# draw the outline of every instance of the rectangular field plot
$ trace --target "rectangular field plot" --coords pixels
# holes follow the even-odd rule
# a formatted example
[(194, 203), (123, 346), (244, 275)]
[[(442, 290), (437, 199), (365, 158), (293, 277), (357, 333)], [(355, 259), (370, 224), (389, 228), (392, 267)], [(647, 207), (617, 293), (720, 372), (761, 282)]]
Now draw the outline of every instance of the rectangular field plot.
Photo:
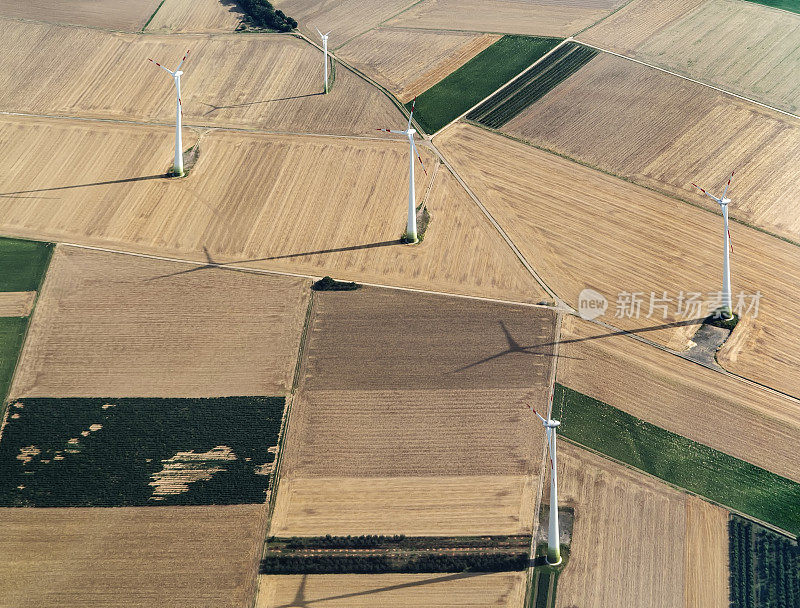
[[(680, 350), (688, 347), (699, 317), (707, 315), (707, 306), (698, 312), (678, 309), (676, 299), (681, 293), (698, 292), (703, 300), (721, 288), (721, 216), (702, 210), (472, 125), (455, 125), (434, 140), (441, 151), (549, 285), (562, 298), (576, 306), (580, 291), (590, 287), (605, 295), (610, 304), (602, 319), (624, 329), (639, 330), (642, 336)], [(793, 395), (800, 395), (800, 378), (794, 371), (800, 364), (800, 329), (786, 314), (797, 298), (800, 252), (798, 247), (733, 222), (731, 230), (735, 251), (732, 261), (735, 294), (761, 294), (757, 311), (750, 307), (753, 298), (745, 297), (744, 318), (717, 357), (720, 364), (730, 371)], [(640, 312), (618, 305), (621, 292), (641, 293)], [(672, 300), (666, 308), (649, 311), (650, 295), (662, 296), (665, 291)]]
[(499, 39), (499, 35), (460, 32), (440, 32), (421, 29), (410, 30), (406, 29), (379, 28), (365, 33), (338, 50), (337, 55), (389, 89), (404, 103), (431, 87)]
[(37, 307), (13, 388), (13, 397), (202, 397), (240, 395), (280, 395), (290, 390), (308, 301), (310, 280), (232, 271), (59, 246)]
[(564, 37), (571, 35), (599, 20), (625, 1), (623, 0), (503, 0), (492, 2), (490, 10), (482, 0), (424, 0), (390, 20), (386, 25), (402, 27), (414, 27), (445, 30), (452, 29), (491, 32)]
[(243, 19), (244, 15), (235, 0), (165, 0), (146, 27), (147, 32), (169, 33), (202, 32), (230, 32), (236, 29)]
[(69, 608), (239, 608), (253, 604), (256, 588), (256, 574), (265, 532), (265, 507), (261, 505), (236, 505), (232, 506), (192, 507), (26, 509), (0, 509), (0, 582), (1, 605), (16, 608), (40, 608), (45, 605)]
[(602, 54), (535, 104), (531, 105), (502, 128), (506, 133), (652, 187), (663, 190), (717, 212), (719, 207), (691, 186), (694, 182), (716, 192), (732, 169), (737, 171), (730, 194), (733, 201), (729, 210), (733, 217), (794, 240), (800, 231), (800, 203), (791, 193), (800, 186), (800, 176), (794, 168), (800, 160), (800, 122), (777, 113), (727, 96), (710, 89), (614, 56)]
[(17, 0), (0, 0), (0, 16), (88, 26), (113, 30), (136, 31), (141, 29), (159, 5), (160, 0), (28, 0), (22, 2)]
[(0, 486), (0, 503), (4, 506), (65, 507), (70, 506), (146, 506), (262, 503), (266, 500), (272, 463), (275, 457), (284, 404), (284, 398), (252, 397), (230, 397), (213, 399), (56, 399), (40, 398), (12, 400), (0, 444), (0, 459), (6, 472)]
[(411, 606), (418, 608), (520, 608), (525, 594), (525, 573), (506, 573), (408, 574), (350, 575), (323, 575), (259, 576), (256, 608), (285, 608), (306, 605), (322, 608), (405, 608)]

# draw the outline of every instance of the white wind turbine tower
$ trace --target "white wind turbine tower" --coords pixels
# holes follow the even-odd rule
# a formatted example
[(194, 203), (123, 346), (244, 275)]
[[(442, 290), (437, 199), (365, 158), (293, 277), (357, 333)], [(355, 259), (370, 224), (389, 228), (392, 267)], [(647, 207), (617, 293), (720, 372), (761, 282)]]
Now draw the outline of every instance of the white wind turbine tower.
[(412, 103), (412, 107), (407, 126), (405, 131), (385, 129), (378, 129), (376, 130), (399, 134), (403, 134), (408, 137), (410, 148), (409, 177), (409, 194), (408, 213), (407, 228), (405, 236), (406, 240), (411, 243), (418, 243), (416, 216), (414, 170), (414, 157), (416, 156), (427, 176), (427, 171), (416, 148), (414, 137), (416, 130), (411, 127), (412, 118), (415, 106), (416, 97)]
[(729, 177), (721, 198), (716, 197), (694, 183), (692, 185), (699, 189), (703, 193), (720, 205), (723, 217), (724, 229), (724, 247), (723, 270), (723, 285), (720, 311), (724, 319), (732, 319), (732, 303), (729, 260), (730, 253), (732, 248), (729, 229), (728, 214), (728, 205), (731, 201), (726, 196), (730, 184), (735, 171)]
[(550, 484), (550, 500), (547, 559), (548, 565), (556, 565), (561, 564), (558, 511), (557, 480), (556, 441), (556, 428), (560, 425), (560, 421), (551, 419), (552, 411), (548, 414), (548, 419), (543, 418), (531, 405), (532, 410), (542, 422), (546, 430), (547, 445), (551, 467)]
[(323, 69), (324, 83), (324, 92), (326, 95), (329, 91), (328, 74), (328, 53), (327, 49), (328, 37), (331, 31), (324, 34), (321, 33), (319, 29), (315, 27), (322, 40), (323, 44), (323, 61), (324, 65)]
[(184, 176), (182, 141), (182, 108), (180, 82), (180, 78), (183, 73), (181, 68), (188, 55), (188, 49), (176, 70), (172, 71), (151, 59), (148, 60), (163, 69), (173, 77), (176, 89), (176, 122), (175, 145), (175, 153), (173, 171), (177, 176)]

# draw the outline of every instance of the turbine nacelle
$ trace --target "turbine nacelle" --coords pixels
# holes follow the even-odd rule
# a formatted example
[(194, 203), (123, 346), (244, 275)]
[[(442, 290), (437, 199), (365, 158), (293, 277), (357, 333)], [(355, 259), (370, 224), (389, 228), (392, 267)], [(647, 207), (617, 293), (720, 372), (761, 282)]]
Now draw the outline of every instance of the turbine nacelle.
[(180, 70), (178, 70), (173, 73), (173, 77), (175, 78), (179, 78), (184, 73)]
[(550, 429), (554, 429), (560, 426), (560, 422), (561, 421), (549, 419), (551, 420), (543, 420), (543, 426), (546, 428)]
[(717, 202), (721, 205), (727, 206), (731, 201), (731, 199), (727, 198), (723, 198)]

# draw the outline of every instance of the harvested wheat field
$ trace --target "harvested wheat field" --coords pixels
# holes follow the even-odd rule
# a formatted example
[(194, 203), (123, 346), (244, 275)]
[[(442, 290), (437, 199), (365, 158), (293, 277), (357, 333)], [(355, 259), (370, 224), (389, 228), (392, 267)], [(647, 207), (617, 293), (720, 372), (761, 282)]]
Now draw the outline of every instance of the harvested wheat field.
[[(175, 93), (170, 77), (148, 61), (148, 57), (174, 68), (188, 49), (190, 54), (183, 69), (182, 92), (184, 123), (251, 128), (285, 132), (305, 132), (355, 135), (374, 134), (377, 127), (399, 125), (403, 115), (385, 94), (342, 66), (337, 69), (336, 81), (328, 95), (322, 95), (321, 53), (307, 42), (289, 35), (200, 34), (183, 36), (114, 34), (88, 29), (13, 21), (0, 21), (4, 34), (0, 46), (5, 65), (0, 78), (0, 106), (5, 110), (40, 114), (106, 118), (174, 123)], [(29, 71), (31, 65), (41, 65), (41, 57), (49, 57), (47, 65), (33, 78), (19, 78), (19, 73)]]
[(59, 245), (52, 261), (29, 332), (12, 389), (14, 397), (52, 396), (61, 397), (197, 397), (283, 394), (290, 389), (306, 313), (310, 280), (206, 268), (123, 255), (85, 250)]
[(65, 608), (108, 607), (153, 608), (187, 607), (240, 608), (253, 602), (256, 589), (256, 574), (264, 536), (265, 521), (263, 504), (234, 506), (192, 507), (25, 509), (0, 509), (0, 526), (5, 530), (0, 540), (0, 605), (17, 608), (56, 606)]
[(633, 0), (577, 36), (579, 40), (613, 51), (629, 55), (652, 35), (667, 28), (671, 24), (708, 0)]
[[(58, 23), (66, 23), (114, 30), (137, 31), (141, 29), (159, 5), (159, 0), (24, 0), (0, 0), (0, 16)], [(4, 34), (7, 34), (6, 24), (4, 24)]]
[(606, 608), (613, 606), (639, 606), (651, 608), (685, 608), (686, 495), (654, 479), (562, 441), (559, 448), (559, 501), (562, 506), (573, 507), (575, 511), (569, 562), (558, 580), (557, 607)]
[[(593, 287), (609, 299), (609, 307), (602, 319), (624, 329), (647, 329), (643, 336), (679, 349), (687, 347), (695, 325), (658, 329), (667, 322), (695, 320), (708, 313), (691, 310), (685, 302), (683, 314), (678, 314), (677, 297), (696, 292), (702, 302), (720, 290), (721, 217), (493, 133), (468, 125), (456, 125), (434, 140), (442, 152), (559, 297), (576, 306), (580, 290)], [(735, 251), (731, 261), (735, 307), (740, 292), (745, 295), (762, 293), (757, 309), (751, 297), (744, 297), (744, 324), (736, 330), (720, 361), (728, 370), (799, 397), (800, 381), (795, 371), (800, 364), (800, 330), (784, 312), (792, 309), (797, 298), (800, 248), (741, 225), (733, 224), (731, 230)], [(617, 306), (620, 293), (639, 292), (640, 313), (637, 319), (635, 306)], [(666, 311), (656, 306), (648, 319), (651, 292), (659, 298), (667, 291)]]
[(148, 32), (169, 33), (204, 32), (230, 32), (236, 29), (241, 22), (244, 15), (235, 0), (165, 0), (146, 28)]
[(794, 169), (800, 161), (800, 121), (612, 55), (602, 54), (501, 128), (506, 133), (652, 187), (657, 188), (717, 211), (718, 205), (698, 192), (691, 184), (695, 182), (714, 192), (719, 192), (730, 171), (738, 170), (731, 191), (731, 216), (796, 241), (800, 228), (800, 204), (793, 192), (800, 188), (800, 175)]
[(685, 559), (686, 575), (686, 608), (729, 608), (729, 569), (728, 565), (729, 547), (729, 535), (728, 528), (729, 512), (693, 496), (686, 496), (686, 554)]
[(25, 317), (29, 315), (32, 310), (36, 297), (36, 291), (26, 291), (22, 292), (0, 292), (0, 317)]
[(323, 32), (332, 31), (329, 41), (329, 50), (337, 48), (356, 36), (377, 26), (415, 3), (415, 0), (326, 0), (322, 2), (318, 0), (276, 0), (273, 5), (298, 21), (300, 31), (319, 42), (319, 37), (314, 27)]
[(625, 0), (503, 0), (492, 2), (490, 11), (482, 0), (424, 0), (389, 21), (385, 25), (396, 27), (416, 27), (430, 29), (461, 30), (548, 36), (569, 36), (601, 19)]
[(409, 101), (435, 84), (499, 39), (497, 35), (460, 32), (442, 32), (418, 30), (382, 28), (369, 31), (355, 39), (340, 49), (337, 55), (389, 89), (404, 103)]
[[(794, 448), (800, 441), (800, 402), (736, 378), (720, 374), (621, 335), (613, 335), (606, 329), (570, 316), (564, 316), (561, 328), (560, 358), (557, 370), (557, 382), (581, 393), (602, 401), (650, 423), (788, 478), (800, 482), (800, 467)], [(771, 437), (767, 444), (763, 437)]]
[(290, 608), (298, 606), (312, 606), (320, 608), (406, 608), (410, 606), (417, 608), (450, 608), (489, 607), (520, 608), (525, 594), (525, 573), (518, 572), (499, 573), (408, 574), (352, 575), (296, 575), (284, 576), (262, 575), (258, 577), (258, 594), (255, 608)]

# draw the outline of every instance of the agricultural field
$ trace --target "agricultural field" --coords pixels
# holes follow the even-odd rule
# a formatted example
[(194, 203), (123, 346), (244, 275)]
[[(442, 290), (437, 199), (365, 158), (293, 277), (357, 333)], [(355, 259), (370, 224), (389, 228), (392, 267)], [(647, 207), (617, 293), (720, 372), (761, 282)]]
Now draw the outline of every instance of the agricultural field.
[[(687, 306), (678, 314), (677, 297), (698, 292), (701, 301), (720, 289), (720, 216), (708, 212), (471, 125), (455, 125), (433, 141), (557, 295), (575, 307), (580, 290), (592, 288), (609, 298), (609, 308), (602, 319), (623, 329), (638, 330), (642, 336), (679, 350), (687, 348), (698, 319), (708, 313)], [(744, 296), (743, 319), (718, 356), (719, 363), (728, 370), (787, 393), (800, 397), (800, 380), (794, 371), (800, 364), (800, 329), (784, 314), (794, 306), (800, 269), (800, 251), (797, 247), (735, 223), (730, 227), (736, 253), (732, 256), (733, 292)], [(664, 290), (672, 301), (650, 313), (650, 293), (662, 298)], [(631, 296), (620, 297), (621, 292), (639, 293), (639, 316)], [(762, 294), (755, 308), (756, 293)]]
[(614, 56), (602, 54), (535, 104), (531, 105), (503, 127), (504, 132), (543, 147), (717, 211), (717, 204), (699, 193), (691, 184), (695, 182), (714, 192), (718, 190), (732, 169), (738, 170), (731, 189), (730, 216), (796, 241), (800, 228), (800, 207), (792, 192), (800, 186), (800, 176), (792, 169), (800, 159), (800, 122), (765, 108), (760, 108), (710, 89)]
[(165, 0), (146, 27), (146, 31), (161, 33), (212, 32), (233, 32), (241, 22), (244, 15), (235, 0)]
[(290, 391), (308, 303), (310, 280), (210, 268), (60, 246), (54, 256), (30, 330), (12, 390), (13, 398), (48, 397), (202, 397), (240, 395), (280, 395)]
[[(377, 127), (396, 124), (403, 116), (387, 96), (342, 66), (337, 67), (336, 80), (328, 95), (322, 95), (321, 52), (303, 40), (285, 35), (214, 34), (186, 36), (112, 34), (96, 30), (7, 20), (0, 22), (4, 35), (0, 47), (6, 61), (0, 79), (0, 109), (39, 114), (175, 123), (175, 91), (170, 76), (146, 60), (151, 58), (173, 68), (189, 49), (182, 79), (182, 103), (185, 125), (225, 126), (287, 132), (302, 132), (349, 135), (373, 135)], [(43, 56), (50, 57), (46, 68), (37, 78), (25, 79), (17, 77)]]
[[(158, 7), (161, 0), (27, 0), (23, 3), (18, 0), (0, 0), (0, 16), (56, 23), (65, 23), (113, 30), (136, 31), (140, 30)], [(3, 33), (7, 33), (5, 24)]]
[(570, 36), (594, 23), (622, 4), (625, 0), (535, 0), (531, 2), (520, 0), (503, 0), (492, 3), (491, 9), (487, 9), (486, 3), (479, 0), (423, 0), (387, 22), (389, 26), (463, 30), (563, 37)]
[(566, 315), (562, 320), (557, 381), (583, 394), (611, 405), (637, 418), (800, 483), (800, 465), (793, 448), (800, 443), (800, 405), (794, 400), (739, 379), (722, 375), (624, 336), (614, 336), (606, 329)]
[(236, 608), (253, 603), (256, 588), (256, 575), (266, 524), (263, 504), (207, 507), (180, 507), (27, 509), (9, 508), (0, 509), (0, 578), (3, 582), (1, 605), (17, 608), (38, 608), (42, 606), (58, 606), (62, 608), (187, 608)]
[(729, 543), (728, 524), (730, 513), (719, 507), (693, 496), (686, 496), (685, 589), (686, 608), (729, 608)]
[[(716, 604), (696, 604), (693, 598), (707, 597), (718, 590), (720, 582), (727, 580), (727, 545), (719, 540), (719, 529), (704, 530), (708, 516), (697, 511), (714, 510), (712, 525), (721, 526), (723, 540), (726, 528), (725, 511), (709, 505), (698, 506), (699, 501), (646, 476), (562, 441), (559, 448), (559, 502), (576, 510), (568, 564), (559, 578), (556, 604), (557, 608), (606, 608), (610, 606), (646, 606), (654, 608), (706, 608)], [(687, 541), (712, 537), (716, 542), (703, 547), (703, 559), (694, 563), (687, 559), (692, 553)], [(727, 607), (727, 593), (713, 601)]]
[(337, 51), (337, 55), (394, 93), (404, 104), (431, 87), (498, 40), (499, 35), (461, 32), (377, 28), (359, 36)]
[[(631, 5), (629, 15), (622, 10), (597, 26), (580, 35), (579, 39), (602, 47), (620, 51), (652, 64), (669, 69), (787, 111), (796, 113), (800, 104), (800, 83), (795, 76), (800, 55), (800, 15), (769, 8), (756, 3), (737, 0), (709, 0), (701, 3), (650, 1), (635, 9)], [(630, 26), (651, 34), (645, 37), (636, 33), (630, 40), (623, 31)], [(673, 19), (659, 23), (659, 16), (669, 14)], [(672, 10), (679, 7), (691, 10)]]
[(36, 291), (16, 291), (14, 292), (0, 292), (0, 317), (27, 317), (31, 313), (36, 297)]
[(562, 81), (566, 79), (597, 55), (597, 51), (573, 42), (567, 42), (555, 50), (509, 86), (499, 91), (467, 114), (466, 118), (491, 128), (500, 128), (543, 96)]
[(48, 398), (14, 399), (10, 401), (0, 444), (0, 459), (4, 473), (0, 488), (0, 505), (11, 507), (151, 506), (262, 503), (266, 501), (284, 407), (284, 398), (252, 397), (229, 397), (210, 399), (107, 398)]
[(284, 608), (307, 605), (323, 608), (404, 608), (411, 606), (418, 608), (453, 608), (488, 607), (519, 608), (522, 604), (525, 593), (525, 574), (517, 572), (501, 573), (413, 574), (347, 575), (331, 575), (259, 576), (256, 608)]
[[(414, 293), (364, 288), (356, 292), (316, 293), (301, 371), (300, 392), (292, 407), (271, 534), (279, 536), (370, 533), (427, 535), (512, 534), (530, 531), (542, 438), (528, 406), (546, 407), (551, 370), (555, 313), (546, 309), (515, 307)], [(486, 424), (496, 431), (487, 436)]]
[[(398, 244), (406, 223), (408, 144), (393, 138), (384, 141), (214, 132), (201, 137), (199, 160), (186, 179), (163, 179), (172, 159), (173, 131), (167, 127), (97, 124), (75, 121), (19, 118), (0, 118), (0, 138), (15, 169), (0, 172), (0, 230), (19, 236), (47, 236), (55, 240), (191, 259), (207, 265), (208, 258), (253, 267), (434, 290), (536, 303), (546, 296), (460, 185), (446, 169), (435, 171), (434, 158), (423, 145), (418, 148), (430, 173), (416, 172), (419, 201), (436, 173), (427, 204), (433, 218), (423, 243), (415, 247)], [(187, 130), (186, 145), (195, 143)]]
[(504, 36), (420, 95), (417, 104), (415, 119), (427, 133), (434, 133), (458, 117), (498, 88), (516, 76), (556, 46), (560, 41), (555, 38), (540, 38), (521, 36)]

